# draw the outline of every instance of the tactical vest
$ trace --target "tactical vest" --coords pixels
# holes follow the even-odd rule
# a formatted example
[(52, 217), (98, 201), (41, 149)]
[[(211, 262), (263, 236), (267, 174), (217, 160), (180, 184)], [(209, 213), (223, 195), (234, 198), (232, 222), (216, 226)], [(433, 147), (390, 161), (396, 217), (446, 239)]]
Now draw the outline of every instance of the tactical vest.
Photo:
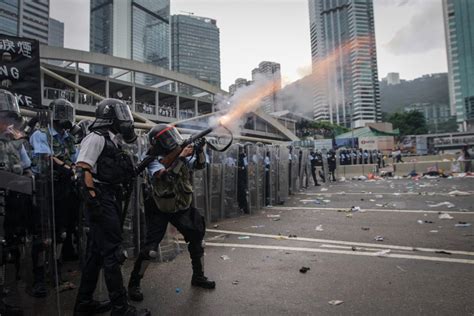
[(190, 171), (188, 166), (184, 163), (177, 176), (161, 177), (162, 178), (153, 177), (152, 181), (153, 191), (153, 198), (159, 210), (165, 213), (173, 213), (187, 209), (191, 206), (193, 190), (191, 182)]
[(63, 161), (69, 165), (73, 163), (72, 158), (76, 152), (76, 149), (73, 137), (70, 135), (64, 139), (64, 143), (60, 142), (57, 137), (52, 137), (48, 128), (46, 131), (48, 139), (48, 144), (50, 139), (52, 139), (53, 156)]
[(93, 177), (101, 182), (115, 185), (128, 183), (135, 176), (133, 163), (129, 155), (125, 152), (112, 141), (108, 133), (109, 132), (93, 131), (98, 135), (103, 136), (105, 139), (104, 147), (97, 161), (97, 171)]
[(21, 160), (20, 155), (21, 147), (22, 143), (20, 141), (12, 140), (1, 134), (0, 139), (0, 170), (2, 170), (22, 175), (23, 171), (21, 165)]

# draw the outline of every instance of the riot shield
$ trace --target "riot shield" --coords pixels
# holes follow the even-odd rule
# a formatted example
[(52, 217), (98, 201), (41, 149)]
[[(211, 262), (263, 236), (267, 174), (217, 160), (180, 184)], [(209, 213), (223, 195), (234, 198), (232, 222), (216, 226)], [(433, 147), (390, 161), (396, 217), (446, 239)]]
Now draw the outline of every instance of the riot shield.
[(213, 151), (210, 154), (209, 179), (210, 179), (209, 186), (210, 217), (210, 222), (216, 221), (224, 217), (222, 213), (223, 211), (223, 187), (224, 183), (223, 178), (223, 170), (225, 158), (225, 153), (222, 153)]
[(249, 192), (250, 208), (251, 212), (254, 212), (260, 208), (264, 206), (264, 193), (265, 189), (264, 184), (265, 173), (264, 166), (264, 151), (262, 146), (258, 145), (252, 145), (248, 147), (248, 160), (249, 164), (248, 168), (249, 186)]
[(299, 150), (299, 148), (295, 148), (293, 151), (292, 156), (292, 161), (291, 166), (292, 170), (291, 174), (292, 188), (292, 193), (298, 192), (300, 189), (298, 166), (298, 155), (296, 154)]
[(223, 173), (222, 175), (223, 179), (223, 187), (222, 212), (222, 216), (226, 218), (234, 216), (239, 215), (239, 210), (237, 200), (237, 172), (238, 150), (238, 144), (233, 144), (227, 151), (223, 153), (225, 156), (225, 160), (222, 167)]
[(327, 182), (330, 182), (330, 178), (328, 162), (328, 150), (324, 148), (324, 149), (321, 150), (322, 156), (322, 162), (323, 168), (322, 166), (323, 172), (324, 174)]
[(285, 146), (281, 146), (278, 148), (278, 153), (279, 157), (278, 162), (278, 195), (277, 193), (278, 199), (277, 203), (282, 204), (287, 201), (289, 193), (289, 149)]
[(193, 176), (192, 180), (193, 188), (193, 206), (198, 209), (201, 214), (205, 217), (207, 223), (209, 223), (211, 219), (208, 204), (209, 206), (208, 195), (208, 165), (203, 169), (193, 171)]

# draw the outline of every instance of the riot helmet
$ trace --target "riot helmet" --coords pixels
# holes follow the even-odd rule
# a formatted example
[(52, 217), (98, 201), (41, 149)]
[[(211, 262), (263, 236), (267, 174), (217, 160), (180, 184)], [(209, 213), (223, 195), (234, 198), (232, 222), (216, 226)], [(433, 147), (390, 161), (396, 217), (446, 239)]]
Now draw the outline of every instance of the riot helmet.
[(81, 143), (84, 138), (89, 134), (89, 128), (93, 121), (86, 119), (82, 120), (78, 123), (79, 124), (74, 125), (72, 129), (70, 130), (70, 134), (71, 134), (75, 137), (75, 141), (77, 144)]
[(122, 101), (117, 99), (109, 98), (103, 100), (97, 105), (96, 114), (96, 119), (89, 128), (91, 131), (103, 128), (110, 130), (113, 134), (121, 134), (123, 139), (127, 143), (133, 143), (137, 138), (134, 127), (134, 120), (129, 107)]
[(184, 140), (178, 131), (174, 126), (166, 124), (158, 124), (152, 128), (148, 134), (149, 143), (156, 151), (157, 155), (166, 155), (182, 144)]
[(22, 122), (22, 119), (16, 97), (10, 92), (4, 89), (0, 89), (0, 120), (5, 123), (9, 125), (13, 124), (16, 126), (20, 126)]
[(52, 112), (52, 120), (60, 129), (65, 130), (70, 130), (73, 126), (75, 119), (74, 107), (70, 102), (64, 99), (56, 99), (50, 103), (50, 108)]

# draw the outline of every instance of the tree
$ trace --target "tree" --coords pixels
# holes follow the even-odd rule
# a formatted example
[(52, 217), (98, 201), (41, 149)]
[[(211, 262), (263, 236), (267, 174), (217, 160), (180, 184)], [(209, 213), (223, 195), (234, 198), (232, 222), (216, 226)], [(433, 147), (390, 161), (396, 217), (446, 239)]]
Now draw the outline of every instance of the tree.
[(398, 128), (400, 131), (400, 136), (409, 135), (415, 135), (426, 134), (428, 133), (428, 129), (426, 121), (424, 114), (418, 111), (414, 110), (415, 111), (403, 112), (396, 112), (390, 115), (388, 119), (389, 122), (392, 123), (394, 128)]
[(345, 127), (332, 123), (328, 121), (315, 121), (301, 120), (296, 123), (296, 127), (299, 132), (299, 136), (304, 138), (307, 137), (321, 136), (325, 138), (332, 138), (338, 135), (349, 131), (349, 129)]

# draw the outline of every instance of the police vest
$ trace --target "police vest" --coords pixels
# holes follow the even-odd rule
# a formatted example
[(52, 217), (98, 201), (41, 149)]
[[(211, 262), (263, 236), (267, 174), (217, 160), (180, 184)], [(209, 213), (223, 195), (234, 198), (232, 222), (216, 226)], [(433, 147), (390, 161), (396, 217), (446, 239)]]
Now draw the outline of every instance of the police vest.
[(13, 140), (1, 134), (0, 139), (0, 169), (9, 172), (15, 173), (20, 175), (24, 172), (21, 166), (21, 160), (20, 155), (21, 147), (22, 143), (19, 141)]
[(115, 185), (129, 183), (135, 174), (133, 163), (131, 157), (111, 140), (108, 131), (95, 131), (93, 132), (105, 138), (105, 142), (104, 147), (97, 161), (97, 172), (93, 175), (95, 179), (99, 180), (101, 182)]
[(165, 213), (173, 213), (187, 209), (191, 206), (193, 190), (191, 180), (189, 167), (184, 163), (179, 172), (176, 176), (166, 176), (159, 178), (153, 177), (152, 181), (153, 191), (153, 198), (159, 210)]
[(46, 132), (48, 137), (48, 141), (52, 139), (53, 156), (63, 161), (69, 165), (73, 163), (72, 158), (76, 152), (76, 149), (73, 137), (70, 135), (64, 138), (64, 143), (60, 142), (58, 138), (51, 136), (49, 129)]

